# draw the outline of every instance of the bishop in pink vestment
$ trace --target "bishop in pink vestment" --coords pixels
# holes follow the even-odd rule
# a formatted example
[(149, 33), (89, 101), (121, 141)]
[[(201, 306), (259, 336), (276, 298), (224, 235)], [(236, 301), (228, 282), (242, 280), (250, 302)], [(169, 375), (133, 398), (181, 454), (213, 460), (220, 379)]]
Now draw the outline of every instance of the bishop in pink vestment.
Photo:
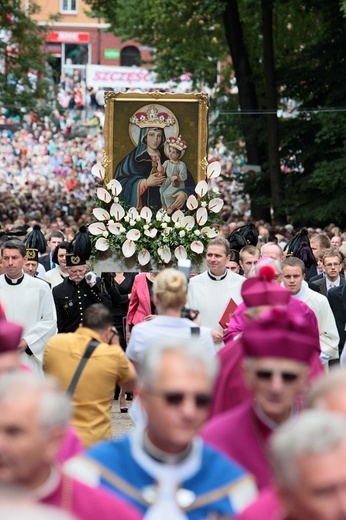
[(267, 447), (270, 436), (279, 425), (297, 412), (296, 399), (306, 385), (309, 362), (315, 351), (316, 342), (306, 327), (307, 323), (303, 316), (297, 316), (287, 310), (275, 308), (249, 323), (242, 336), (242, 344), (244, 355), (244, 377), (251, 394), (251, 399), (237, 407), (216, 416), (209, 420), (201, 431), (204, 440), (252, 473), (255, 478), (259, 489), (270, 486), (271, 472), (267, 458)]
[[(278, 306), (285, 308), (291, 313), (305, 317), (309, 332), (316, 342), (315, 351), (309, 361), (309, 381), (313, 380), (325, 372), (319, 357), (320, 352), (319, 335), (316, 316), (306, 304), (294, 298), (279, 285), (271, 282), (260, 275), (246, 280), (243, 285), (241, 293), (244, 301), (236, 310), (231, 320), (236, 316), (237, 323), (241, 323), (241, 333), (247, 325), (245, 311), (250, 308), (262, 313), (270, 308)], [(220, 363), (220, 370), (214, 388), (214, 397), (210, 417), (231, 409), (247, 401), (251, 395), (244, 382), (242, 370), (244, 355), (241, 338), (236, 340), (228, 339), (225, 343), (225, 347), (217, 353)], [(283, 343), (282, 348), (289, 348)], [(269, 270), (271, 266), (264, 266)]]

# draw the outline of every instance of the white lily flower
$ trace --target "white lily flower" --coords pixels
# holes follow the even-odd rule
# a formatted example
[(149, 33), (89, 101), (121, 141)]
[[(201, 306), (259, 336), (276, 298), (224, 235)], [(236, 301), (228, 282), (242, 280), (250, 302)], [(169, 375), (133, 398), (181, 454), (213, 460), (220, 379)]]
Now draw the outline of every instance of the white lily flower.
[(101, 221), (108, 220), (110, 219), (110, 215), (108, 211), (102, 208), (94, 208), (93, 210), (93, 214), (97, 220)]
[(218, 177), (220, 175), (221, 171), (221, 166), (220, 162), (216, 161), (211, 163), (210, 163), (207, 168), (207, 172), (206, 174), (208, 179), (214, 179)]
[(204, 246), (202, 242), (198, 241), (195, 241), (191, 243), (190, 248), (192, 251), (198, 254), (199, 254), (203, 253), (204, 249)]
[(193, 216), (186, 216), (182, 218), (181, 222), (181, 226), (188, 231), (189, 231), (193, 228), (195, 224), (195, 220)]
[(122, 191), (122, 187), (121, 183), (117, 180), (116, 179), (112, 179), (107, 185), (107, 189), (112, 191), (113, 196), (118, 196), (121, 192)]
[(208, 206), (209, 210), (213, 212), (214, 213), (219, 213), (221, 210), (224, 204), (224, 201), (220, 198), (215, 198), (210, 201)]
[(152, 213), (151, 209), (145, 206), (141, 209), (140, 214), (141, 218), (147, 221), (147, 222), (151, 220), (152, 218)]
[(96, 236), (104, 233), (106, 230), (105, 224), (102, 222), (97, 222), (90, 224), (88, 227), (88, 229), (91, 234)]
[(98, 199), (104, 201), (102, 202), (109, 203), (111, 200), (111, 196), (109, 192), (106, 189), (99, 187), (96, 192)]
[(205, 207), (202, 207), (198, 209), (196, 213), (196, 220), (198, 225), (200, 226), (204, 226), (204, 225), (207, 221), (208, 217), (208, 213)]
[(177, 260), (180, 260), (187, 259), (187, 252), (184, 246), (180, 245), (175, 250), (174, 254)]
[(108, 224), (108, 228), (111, 233), (117, 236), (121, 234), (122, 232), (122, 226), (119, 222), (115, 222), (111, 221)]
[(127, 232), (126, 237), (128, 240), (135, 241), (139, 240), (139, 239), (141, 235), (140, 231), (137, 229), (132, 229)]
[(128, 211), (128, 214), (130, 218), (131, 219), (135, 220), (139, 214), (136, 208), (135, 207), (131, 207)]
[(184, 216), (184, 215), (183, 211), (179, 210), (177, 210), (172, 214), (171, 218), (174, 223), (179, 222)]
[(208, 185), (206, 181), (202, 180), (197, 184), (195, 188), (195, 192), (201, 197), (205, 196), (208, 191)]
[(111, 207), (110, 212), (111, 216), (113, 216), (117, 221), (121, 220), (124, 216), (125, 215), (125, 211), (123, 207), (118, 203), (113, 203)]
[(189, 196), (187, 200), (186, 205), (189, 210), (192, 210), (197, 209), (198, 205), (198, 202), (195, 196), (193, 194)]
[(105, 238), (101, 237), (96, 241), (95, 246), (95, 248), (99, 251), (104, 251), (108, 250), (109, 246), (109, 241)]
[(102, 165), (101, 162), (97, 162), (96, 165), (95, 163), (91, 169), (91, 172), (93, 176), (102, 180), (104, 180), (105, 176), (105, 169)]
[(122, 250), (123, 254), (126, 258), (130, 258), (135, 253), (136, 247), (135, 242), (130, 240), (125, 240), (122, 246)]
[(163, 262), (167, 264), (170, 262), (171, 258), (171, 253), (170, 249), (166, 246), (162, 246), (158, 248), (158, 254), (163, 261)]
[(201, 228), (201, 233), (205, 235), (209, 238), (215, 238), (218, 234), (217, 230), (214, 228), (208, 226)]
[(151, 258), (151, 256), (148, 250), (144, 249), (138, 253), (138, 261), (141, 266), (148, 264)]
[(147, 236), (151, 238), (155, 238), (157, 234), (158, 230), (156, 228), (152, 228), (147, 230), (146, 231), (145, 229), (144, 234)]

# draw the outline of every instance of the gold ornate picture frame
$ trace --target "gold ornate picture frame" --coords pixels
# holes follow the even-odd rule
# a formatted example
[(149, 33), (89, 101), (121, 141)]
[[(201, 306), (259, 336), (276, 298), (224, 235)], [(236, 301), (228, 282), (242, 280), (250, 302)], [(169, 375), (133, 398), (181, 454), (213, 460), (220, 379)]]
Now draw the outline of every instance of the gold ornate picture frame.
[[(161, 122), (161, 127), (165, 126), (165, 138), (173, 137), (177, 139), (180, 135), (187, 145), (183, 160), (196, 183), (205, 178), (207, 163), (208, 129), (208, 112), (209, 106), (208, 95), (201, 93), (164, 93), (157, 91), (149, 93), (128, 92), (124, 93), (106, 92), (105, 97), (105, 124), (104, 128), (105, 152), (102, 163), (106, 170), (105, 181), (108, 182), (114, 178), (117, 165), (135, 149), (136, 141), (140, 127), (150, 123), (145, 122), (151, 117)], [(150, 126), (156, 126), (155, 121)]]

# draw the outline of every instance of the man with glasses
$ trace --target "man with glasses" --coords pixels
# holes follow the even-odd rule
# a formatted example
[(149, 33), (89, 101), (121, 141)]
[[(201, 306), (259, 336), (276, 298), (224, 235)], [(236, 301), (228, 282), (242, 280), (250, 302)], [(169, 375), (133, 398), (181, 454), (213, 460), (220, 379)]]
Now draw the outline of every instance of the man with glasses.
[(297, 412), (297, 399), (302, 393), (307, 383), (308, 366), (316, 348), (316, 339), (312, 337), (303, 316), (298, 316), (287, 309), (276, 308), (269, 311), (260, 318), (249, 322), (242, 335), (242, 344), (245, 356), (243, 364), (244, 380), (250, 391), (251, 397), (247, 402), (229, 411), (214, 417), (204, 427), (202, 433), (203, 439), (238, 463), (254, 475), (259, 489), (263, 489), (270, 484), (271, 473), (266, 454), (268, 440), (277, 427)]
[[(315, 338), (315, 352), (310, 361), (309, 381), (319, 376), (324, 370), (320, 358), (319, 335), (317, 321), (315, 314), (305, 303), (292, 297), (289, 291), (280, 285), (281, 275), (281, 265), (275, 259), (261, 259), (255, 266), (255, 276), (248, 279), (243, 283), (241, 293), (243, 300), (234, 313), (230, 321), (229, 329), (230, 333), (225, 341), (225, 347), (216, 353), (220, 363), (220, 368), (214, 389), (214, 397), (211, 410), (211, 417), (234, 408), (247, 400), (250, 395), (249, 389), (246, 387), (241, 367), (244, 359), (244, 351), (242, 345), (241, 336), (249, 321), (257, 319), (270, 309), (277, 307), (288, 310), (292, 313), (303, 316), (306, 321), (310, 336)], [(239, 339), (233, 339), (236, 334)]]
[(341, 272), (342, 268), (342, 258), (340, 252), (336, 249), (329, 249), (324, 253), (322, 261), (323, 263), (323, 268), (325, 273), (325, 277), (321, 278), (310, 283), (310, 287), (315, 290), (315, 289), (326, 297), (328, 295), (328, 291), (332, 288), (338, 287), (345, 283), (345, 278)]
[(206, 345), (194, 341), (181, 343), (176, 341), (170, 343), (152, 344), (146, 351), (140, 368), (141, 382), (139, 396), (147, 417), (146, 426), (121, 439), (101, 443), (87, 452), (86, 458), (69, 462), (69, 469), (82, 473), (91, 480), (107, 487), (137, 506), (146, 517), (152, 520), (192, 520), (204, 518), (230, 518), (254, 498), (256, 493), (253, 479), (242, 469), (211, 448), (206, 446), (198, 435), (200, 427), (207, 418), (217, 364)]
[(110, 406), (117, 384), (121, 384), (126, 391), (133, 391), (136, 380), (135, 370), (120, 346), (117, 332), (113, 325), (113, 317), (110, 311), (102, 304), (93, 304), (86, 309), (83, 315), (83, 326), (78, 328), (74, 333), (58, 334), (49, 340), (44, 351), (43, 368), (46, 373), (58, 379), (62, 387), (67, 390), (89, 343), (94, 339), (98, 344), (84, 367), (72, 396), (74, 407), (74, 412), (72, 424), (84, 446), (89, 447), (101, 440), (111, 437), (111, 413)]

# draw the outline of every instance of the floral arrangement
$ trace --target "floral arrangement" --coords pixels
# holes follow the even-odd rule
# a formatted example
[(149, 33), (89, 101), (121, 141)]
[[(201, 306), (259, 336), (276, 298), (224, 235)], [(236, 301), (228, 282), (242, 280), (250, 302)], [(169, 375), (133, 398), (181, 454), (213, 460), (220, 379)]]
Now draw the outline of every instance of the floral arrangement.
[[(100, 252), (109, 250), (113, 252), (120, 251), (126, 259), (135, 256), (140, 266), (146, 266), (152, 259), (160, 266), (174, 265), (179, 260), (188, 258), (198, 266), (204, 258), (204, 252), (209, 240), (217, 236), (218, 232), (212, 225), (221, 220), (218, 214), (223, 206), (223, 201), (219, 196), (219, 188), (213, 187), (211, 181), (219, 176), (221, 171), (221, 165), (217, 161), (208, 165), (206, 176), (206, 180), (202, 180), (195, 186), (195, 195), (191, 193), (186, 202), (186, 210), (175, 210), (169, 215), (166, 210), (160, 209), (154, 214), (148, 206), (138, 210), (134, 207), (127, 209), (122, 205), (119, 196), (123, 190), (119, 181), (113, 179), (104, 187), (98, 187), (96, 191), (96, 206), (93, 210), (93, 215), (98, 220), (88, 226), (92, 244), (94, 257)], [(101, 163), (96, 163), (92, 169), (92, 173), (97, 179), (104, 180), (105, 171)]]

